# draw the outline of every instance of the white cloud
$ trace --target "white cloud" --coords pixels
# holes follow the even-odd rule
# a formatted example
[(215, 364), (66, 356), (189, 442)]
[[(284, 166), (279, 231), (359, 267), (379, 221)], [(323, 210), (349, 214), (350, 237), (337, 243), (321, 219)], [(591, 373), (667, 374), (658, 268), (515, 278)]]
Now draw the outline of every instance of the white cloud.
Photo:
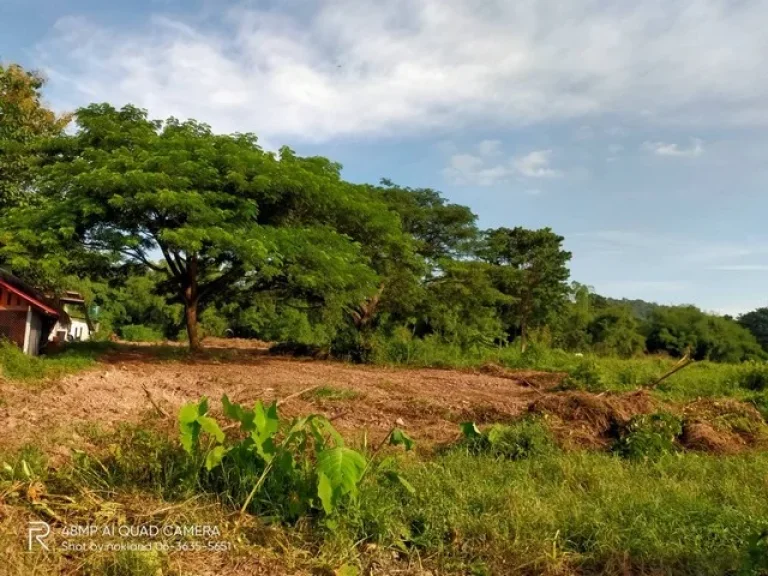
[[(512, 179), (549, 178), (561, 176), (561, 172), (550, 167), (551, 150), (538, 150), (520, 156), (508, 158), (499, 158), (502, 154), (501, 142), (485, 140), (477, 144), (478, 154), (454, 154), (450, 156), (447, 167), (443, 171), (444, 176), (455, 184), (464, 185), (492, 186)], [(539, 190), (526, 190), (526, 194), (539, 194)]]
[(694, 158), (700, 156), (704, 153), (703, 141), (697, 138), (692, 138), (689, 147), (682, 147), (675, 143), (655, 142), (644, 142), (643, 147), (657, 155), (661, 156), (682, 157)]
[(560, 176), (562, 174), (557, 170), (553, 169), (549, 166), (552, 150), (537, 150), (520, 157), (513, 159), (513, 165), (516, 171), (523, 176), (531, 178), (548, 178)]
[(502, 144), (500, 140), (483, 140), (477, 145), (478, 153), (482, 156), (497, 156), (501, 154), (502, 150)]
[(249, 3), (224, 12), (217, 20), (197, 18), (194, 25), (155, 16), (144, 28), (125, 31), (70, 17), (58, 22), (51, 37), (39, 47), (37, 65), (46, 69), (53, 83), (56, 105), (72, 107), (91, 101), (130, 102), (149, 108), (153, 116), (196, 117), (223, 131), (255, 131), (268, 137), (316, 141), (348, 135), (383, 135), (480, 124), (498, 126), (576, 119), (585, 124), (598, 115), (608, 114), (624, 123), (636, 120), (661, 124), (768, 125), (768, 36), (763, 29), (768, 17), (768, 3), (758, 0), (695, 0), (604, 3), (591, 0), (520, 2), (465, 0), (319, 0), (281, 3), (260, 10)]

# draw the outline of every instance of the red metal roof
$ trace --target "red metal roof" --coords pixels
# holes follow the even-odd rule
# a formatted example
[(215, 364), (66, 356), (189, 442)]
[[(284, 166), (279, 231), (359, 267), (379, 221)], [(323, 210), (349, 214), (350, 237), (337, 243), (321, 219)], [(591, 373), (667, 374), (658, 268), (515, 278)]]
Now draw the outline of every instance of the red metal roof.
[(0, 279), (0, 286), (20, 297), (45, 313), (52, 316), (59, 317), (60, 313), (55, 309), (41, 300), (37, 297), (9, 283), (2, 279)]

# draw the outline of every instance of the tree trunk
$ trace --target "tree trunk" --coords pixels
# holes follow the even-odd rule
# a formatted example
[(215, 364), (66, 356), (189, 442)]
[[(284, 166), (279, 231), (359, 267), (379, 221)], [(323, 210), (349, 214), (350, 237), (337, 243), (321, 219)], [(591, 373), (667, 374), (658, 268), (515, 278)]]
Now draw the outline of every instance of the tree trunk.
[(525, 352), (527, 347), (527, 328), (526, 324), (527, 324), (525, 315), (521, 320), (521, 352)]
[(185, 316), (190, 350), (195, 351), (202, 349), (198, 331), (198, 302), (197, 265), (196, 256), (189, 255), (187, 265), (187, 280), (183, 294), (185, 306)]

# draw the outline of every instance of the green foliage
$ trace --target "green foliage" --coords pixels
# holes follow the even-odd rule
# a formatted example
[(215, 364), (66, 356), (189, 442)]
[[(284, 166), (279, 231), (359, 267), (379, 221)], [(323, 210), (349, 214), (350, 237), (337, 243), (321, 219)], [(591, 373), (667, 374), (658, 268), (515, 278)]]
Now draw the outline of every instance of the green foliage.
[[(223, 482), (233, 473), (238, 475), (239, 491), (245, 482), (253, 485), (241, 503), (242, 509), (258, 511), (266, 504), (282, 509), (282, 517), (294, 518), (313, 510), (322, 510), (330, 516), (345, 504), (356, 499), (359, 484), (367, 467), (366, 459), (359, 453), (345, 446), (343, 440), (327, 419), (316, 415), (294, 419), (291, 423), (280, 422), (275, 403), (265, 407), (259, 400), (251, 410), (233, 403), (225, 395), (222, 400), (225, 416), (239, 424), (243, 438), (227, 438), (216, 421), (208, 415), (208, 403), (206, 397), (197, 403), (183, 406), (179, 414), (181, 444), (185, 451), (193, 457), (202, 458), (207, 475), (206, 482), (215, 484)], [(200, 439), (203, 434), (208, 438), (208, 444), (203, 446)], [(263, 493), (263, 499), (255, 498)]]
[(764, 362), (750, 362), (741, 366), (739, 372), (739, 385), (746, 389), (754, 391), (763, 391), (768, 389), (768, 365)]
[(739, 316), (738, 323), (752, 333), (755, 338), (765, 351), (768, 352), (768, 307), (762, 307), (743, 315)]
[(544, 325), (564, 307), (569, 290), (567, 264), (572, 254), (562, 249), (563, 237), (554, 234), (551, 229), (529, 230), (519, 227), (513, 229), (503, 228), (486, 231), (483, 244), (478, 251), (479, 258), (495, 266), (492, 270), (493, 282), (498, 291), (510, 298), (512, 302), (503, 306), (502, 317), (506, 331), (512, 336), (520, 334), (524, 349), (528, 330)]
[(11, 380), (24, 381), (35, 381), (59, 377), (82, 370), (94, 364), (96, 358), (102, 351), (96, 347), (75, 343), (69, 345), (61, 351), (53, 355), (37, 357), (24, 354), (16, 345), (4, 340), (0, 340), (0, 376)]
[(602, 310), (598, 312), (588, 325), (587, 330), (595, 352), (607, 355), (615, 355), (626, 358), (636, 356), (643, 353), (645, 348), (645, 338), (640, 332), (640, 325), (628, 309), (617, 307)]
[(13, 64), (7, 66), (0, 63), (0, 113), (2, 117), (0, 124), (0, 210), (5, 210), (14, 205), (27, 203), (32, 200), (32, 188), (33, 170), (37, 158), (35, 146), (40, 139), (61, 133), (71, 119), (69, 115), (60, 116), (43, 105), (41, 93), (45, 80), (39, 73), (25, 70), (20, 66)]
[(466, 422), (459, 425), (468, 449), (475, 454), (489, 454), (493, 456), (513, 460), (518, 460), (535, 457), (550, 453), (556, 448), (551, 435), (541, 419), (531, 417), (520, 420), (510, 425), (496, 424), (481, 432), (473, 422)]
[(619, 432), (619, 437), (614, 445), (614, 450), (623, 457), (634, 459), (642, 459), (657, 458), (664, 454), (670, 453), (676, 450), (675, 442), (682, 433), (682, 421), (676, 416), (669, 413), (660, 412), (651, 414), (644, 414), (633, 417)]
[(618, 573), (711, 576), (734, 573), (747, 564), (748, 550), (757, 550), (755, 537), (768, 528), (768, 501), (765, 497), (765, 477), (768, 472), (768, 453), (728, 457), (680, 453), (638, 463), (595, 451), (556, 452), (516, 461), (454, 449), (428, 461), (403, 462), (400, 470), (416, 490), (415, 495), (401, 494), (380, 483), (365, 484), (360, 497), (360, 522), (351, 524), (348, 542), (369, 541), (411, 552), (421, 558), (429, 557), (441, 573), (470, 573), (470, 567), (484, 564), (490, 574), (514, 573), (509, 567), (524, 567), (523, 574), (609, 574)]
[(389, 444), (395, 446), (404, 446), (405, 450), (408, 451), (412, 450), (415, 446), (415, 441), (403, 430), (398, 428), (394, 428), (390, 433), (389, 438)]
[(4, 454), (0, 453), (0, 481), (19, 481), (26, 482), (43, 479), (47, 477), (48, 460), (46, 455), (36, 445), (28, 444), (12, 454)]
[(567, 390), (580, 390), (592, 392), (599, 392), (604, 390), (604, 377), (598, 361), (593, 358), (589, 357), (583, 359), (576, 365), (575, 369), (571, 370), (568, 375), (562, 383), (561, 388)]
[(766, 355), (751, 333), (734, 321), (723, 317), (707, 315), (694, 306), (659, 307), (652, 312), (648, 324), (647, 348), (651, 352), (666, 352), (676, 356), (683, 356), (689, 348), (693, 358), (697, 360), (707, 359), (718, 362), (739, 362), (752, 359), (764, 359)]
[(120, 328), (120, 335), (122, 339), (131, 342), (159, 342), (164, 339), (163, 334), (159, 331), (150, 327), (141, 325), (125, 325)]

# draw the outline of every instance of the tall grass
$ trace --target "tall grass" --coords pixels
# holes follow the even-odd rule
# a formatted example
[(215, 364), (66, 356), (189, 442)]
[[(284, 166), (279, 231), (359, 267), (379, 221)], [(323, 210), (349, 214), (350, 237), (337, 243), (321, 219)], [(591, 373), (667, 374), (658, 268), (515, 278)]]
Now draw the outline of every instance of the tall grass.
[(38, 357), (25, 355), (18, 347), (9, 342), (0, 340), (0, 377), (20, 381), (33, 381), (60, 377), (86, 368), (94, 364), (97, 358), (103, 351), (105, 345), (79, 344), (72, 344), (51, 355)]
[[(372, 358), (378, 364), (425, 367), (464, 368), (478, 367), (491, 363), (515, 370), (537, 370), (570, 373), (572, 387), (581, 388), (594, 392), (613, 391), (628, 391), (652, 384), (676, 363), (676, 359), (659, 356), (649, 356), (626, 359), (589, 354), (578, 355), (560, 350), (533, 345), (523, 352), (516, 346), (487, 347), (482, 346), (466, 349), (441, 342), (438, 338), (427, 337), (423, 339), (390, 339), (375, 342)], [(673, 401), (687, 401), (702, 397), (710, 398), (731, 397), (749, 401), (756, 398), (759, 404), (768, 390), (768, 363), (727, 364), (702, 361), (688, 366), (659, 384), (655, 389), (662, 398)], [(583, 382), (579, 386), (579, 373)]]
[(584, 574), (664, 574), (719, 575), (747, 568), (751, 540), (768, 528), (768, 454), (724, 458), (691, 454), (665, 456), (654, 462), (635, 463), (602, 453), (561, 453), (515, 461), (454, 450), (430, 462), (406, 462), (403, 472), (416, 490), (414, 496), (379, 484), (369, 485), (363, 496), (357, 532), (349, 534), (349, 538), (361, 538), (397, 546), (435, 558), (447, 569), (465, 566), (481, 574), (531, 574), (573, 572)]

